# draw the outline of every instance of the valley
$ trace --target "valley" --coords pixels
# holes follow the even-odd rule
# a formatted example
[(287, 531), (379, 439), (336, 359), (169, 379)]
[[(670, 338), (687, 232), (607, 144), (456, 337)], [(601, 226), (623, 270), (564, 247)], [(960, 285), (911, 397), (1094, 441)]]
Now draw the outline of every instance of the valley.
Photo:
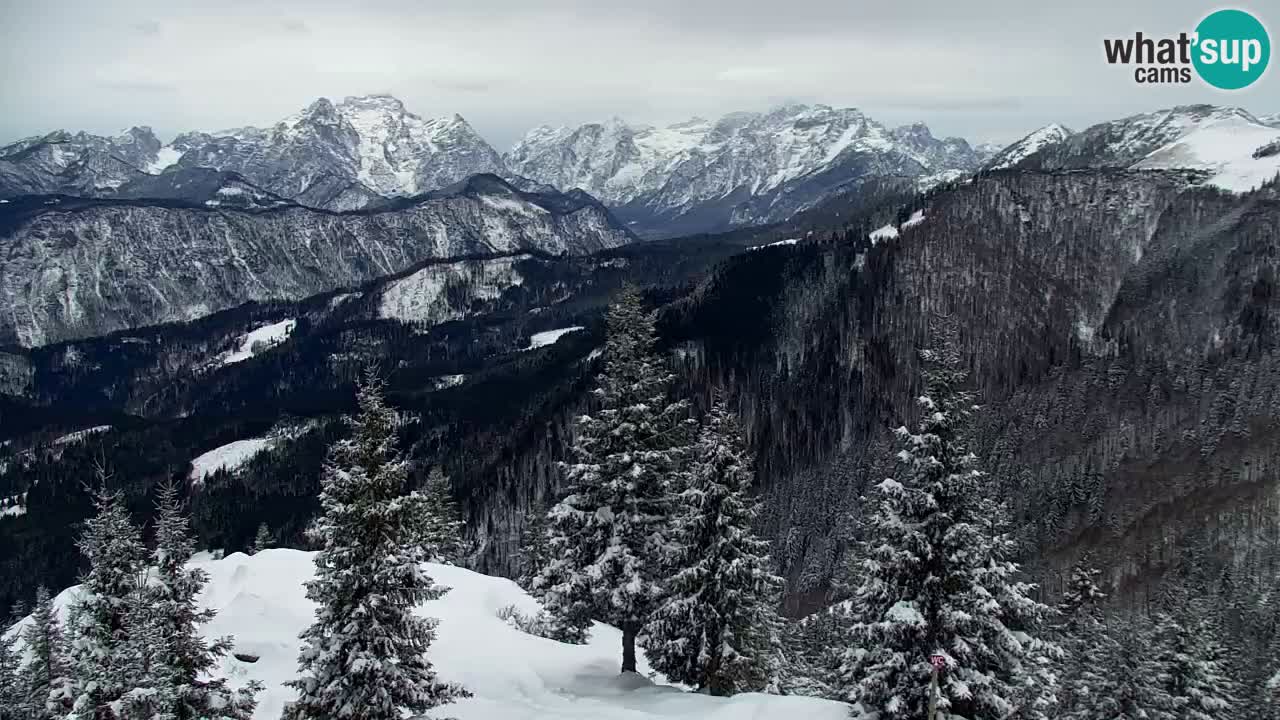
[[(82, 568), (74, 540), (93, 503), (84, 483), (105, 463), (119, 476), (124, 504), (145, 527), (159, 487), (179, 482), (199, 548), (229, 553), (227, 561), (309, 574), (309, 557), (290, 549), (239, 560), (263, 526), (281, 546), (307, 549), (328, 448), (344, 439), (363, 371), (376, 367), (399, 419), (393, 438), (414, 489), (441, 474), (460, 508), (471, 571), (519, 578), (531, 520), (564, 499), (577, 418), (597, 404), (612, 302), (633, 287), (656, 324), (655, 354), (671, 367), (673, 391), (700, 417), (722, 403), (740, 424), (761, 511), (754, 524), (784, 585), (780, 604), (792, 633), (811, 632), (853, 597), (867, 502), (895, 472), (895, 428), (925, 423), (922, 350), (936, 340), (939, 318), (954, 328), (952, 346), (978, 404), (967, 441), (1012, 521), (1008, 539), (1040, 602), (1055, 604), (1071, 591), (1074, 567), (1096, 566), (1109, 618), (1136, 618), (1173, 595), (1212, 609), (1216, 634), (1229, 647), (1251, 718), (1264, 718), (1280, 567), (1280, 157), (1264, 150), (1280, 138), (1280, 122), (1231, 107), (1182, 106), (1096, 124), (1079, 132), (1050, 124), (999, 150), (933, 135), (922, 123), (890, 128), (854, 110), (804, 104), (657, 127), (611, 122), (532, 130), (507, 154), (496, 153), (460, 116), (424, 120), (389, 95), (319, 101), (272, 127), (184, 134), (165, 144), (143, 128), (112, 138), (60, 132), (0, 148), (0, 605), (30, 600), (36, 583), (69, 588)], [(446, 656), (462, 657), (451, 634), (469, 611), (447, 599)], [(436, 573), (457, 578), (459, 598), (494, 580), (443, 566)], [(770, 712), (834, 708), (785, 697)], [(691, 696), (673, 717), (704, 713)], [(461, 717), (484, 717), (482, 692)], [(533, 603), (513, 585), (498, 594)], [(278, 713), (279, 677), (268, 693)]]

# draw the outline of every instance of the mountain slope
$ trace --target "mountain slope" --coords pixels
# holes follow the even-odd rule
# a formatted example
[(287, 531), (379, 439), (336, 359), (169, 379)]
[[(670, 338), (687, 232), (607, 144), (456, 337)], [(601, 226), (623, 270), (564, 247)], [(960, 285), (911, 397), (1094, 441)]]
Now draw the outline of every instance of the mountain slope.
[(1054, 124), (1041, 129), (1001, 152), (986, 165), (984, 169), (1051, 169), (1115, 168), (1193, 170), (1203, 171), (1209, 184), (1234, 192), (1248, 191), (1275, 177), (1280, 170), (1280, 130), (1240, 108), (1192, 104), (1097, 124), (1076, 134)]
[[(508, 607), (532, 618), (541, 609), (537, 602), (514, 583), (451, 566), (428, 564), (425, 569), (449, 592), (420, 606), (421, 614), (441, 621), (428, 655), (443, 681), (462, 683), (475, 696), (444, 707), (437, 713), (462, 720), (745, 720), (776, 717), (801, 717), (814, 720), (845, 720), (850, 710), (845, 704), (811, 698), (746, 694), (720, 699), (653, 682), (638, 674), (620, 677), (617, 671), (621, 632), (596, 622), (587, 645), (569, 645), (523, 633), (498, 616)], [(315, 604), (306, 598), (304, 584), (314, 575), (314, 553), (272, 548), (249, 556), (237, 553), (218, 560), (202, 558), (190, 564), (205, 571), (210, 579), (198, 602), (218, 614), (204, 630), (207, 637), (234, 636), (234, 654), (256, 658), (251, 662), (228, 655), (217, 672), (237, 688), (255, 679), (265, 685), (253, 717), (263, 720), (275, 720), (296, 693), (283, 683), (296, 677), (299, 635), (314, 619)], [(80, 591), (78, 585), (59, 594), (54, 602), (63, 618)], [(640, 657), (640, 670), (648, 672), (647, 663)]]
[(502, 173), (501, 157), (459, 115), (429, 120), (409, 112), (399, 100), (386, 94), (347, 98), (336, 104), (322, 97), (302, 111), (264, 129), (249, 127), (218, 133), (189, 133), (178, 136), (171, 144), (173, 162), (182, 167), (210, 167), (238, 172), (259, 186), (308, 206), (339, 210), (367, 207), (381, 197), (410, 196), (441, 188), (478, 173)]
[[(53, 193), (85, 197), (141, 197), (121, 187), (152, 188), (146, 178), (173, 170), (210, 169), (237, 174), (266, 193), (310, 207), (340, 211), (382, 207), (392, 198), (411, 197), (443, 188), (480, 172), (500, 175), (522, 188), (580, 188), (601, 198), (635, 229), (649, 236), (673, 236), (783, 220), (837, 193), (854, 191), (869, 178), (893, 178), (924, 188), (955, 179), (975, 170), (988, 155), (958, 138), (938, 139), (921, 123), (891, 129), (850, 108), (836, 109), (822, 105), (787, 105), (762, 113), (732, 113), (714, 121), (697, 118), (664, 128), (630, 126), (618, 119), (574, 128), (537, 128), (501, 157), (459, 115), (430, 119), (409, 112), (399, 100), (386, 94), (344, 98), (339, 104), (321, 97), (306, 108), (266, 128), (246, 127), (216, 132), (187, 132), (163, 146), (147, 128), (136, 128), (117, 138), (59, 132), (0, 148), (0, 197)], [(180, 198), (171, 186), (160, 198)]]
[(251, 300), (299, 298), (396, 272), (425, 259), (526, 250), (579, 254), (616, 246), (633, 239), (602, 206), (584, 195), (522, 193), (494, 176), (480, 176), (453, 188), (378, 211), (335, 213), (290, 205), (278, 206), (265, 196), (266, 209), (233, 208), (234, 202), (255, 197), (239, 186), (219, 184), (214, 197), (200, 205), (100, 200), (32, 198), (0, 206), (0, 294), (7, 299), (0, 317), (0, 341), (32, 346), (161, 322), (194, 318)]
[(58, 131), (40, 137), (28, 138), (0, 148), (0, 198), (29, 194), (62, 194), (88, 196), (109, 195), (126, 183), (146, 175), (142, 168), (153, 162), (162, 145), (148, 127), (134, 127), (119, 136), (105, 137), (82, 132), (74, 134)]
[(891, 130), (852, 108), (836, 109), (822, 105), (789, 105), (763, 113), (733, 113), (714, 121), (699, 118), (666, 127), (631, 126), (618, 119), (572, 128), (537, 128), (526, 135), (504, 158), (509, 171), (560, 187), (580, 187), (603, 200), (642, 233), (672, 234), (781, 220), (822, 200), (836, 187), (845, 187), (867, 176), (896, 176), (911, 178), (976, 169), (984, 157), (959, 138), (935, 139), (922, 123)]
[(1012, 144), (1002, 149), (987, 161), (985, 167), (992, 170), (1005, 169), (1014, 167), (1047, 146), (1063, 142), (1072, 135), (1072, 131), (1064, 126), (1055, 123), (1043, 127), (1036, 130)]
[(1206, 171), (1209, 175), (1208, 182), (1224, 189), (1237, 192), (1248, 191), (1280, 176), (1280, 128), (1272, 128), (1239, 116), (1231, 116), (1214, 122), (1204, 124), (1149, 154), (1132, 166), (1139, 169), (1187, 168)]
[(1176, 107), (1149, 113), (1137, 114), (1117, 120), (1099, 123), (1077, 133), (1060, 136), (1056, 142), (1045, 143), (1010, 166), (1026, 169), (1128, 168), (1163, 146), (1174, 142), (1201, 127), (1227, 121), (1260, 124), (1256, 118), (1239, 108), (1201, 104)]

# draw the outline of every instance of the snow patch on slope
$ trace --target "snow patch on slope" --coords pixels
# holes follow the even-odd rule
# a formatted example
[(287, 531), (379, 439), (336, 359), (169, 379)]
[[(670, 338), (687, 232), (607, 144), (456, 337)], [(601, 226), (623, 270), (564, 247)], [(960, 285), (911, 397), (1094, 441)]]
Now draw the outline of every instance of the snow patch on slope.
[(232, 471), (241, 466), (260, 453), (271, 448), (274, 442), (273, 438), (264, 437), (238, 440), (216, 448), (198, 456), (191, 461), (191, 470), (188, 476), (194, 485), (202, 484), (206, 477), (222, 469)]
[(52, 445), (63, 445), (82, 442), (93, 435), (105, 432), (111, 429), (112, 425), (101, 425), (80, 430), (58, 437), (52, 441)]
[(1071, 130), (1057, 123), (1047, 125), (1034, 131), (1003, 150), (994, 157), (987, 167), (993, 170), (1010, 168), (1044, 147), (1063, 140), (1073, 134)]
[(224, 365), (234, 364), (248, 359), (265, 349), (281, 344), (290, 336), (296, 325), (296, 319), (288, 319), (263, 326), (241, 336), (237, 349), (223, 355), (220, 362)]
[(1208, 183), (1232, 192), (1247, 192), (1276, 177), (1280, 170), (1280, 154), (1257, 158), (1252, 155), (1261, 147), (1280, 140), (1280, 129), (1252, 122), (1240, 116), (1231, 116), (1199, 127), (1180, 138), (1154, 151), (1133, 166), (1139, 169), (1198, 169), (1211, 173)]
[(25, 502), (26, 493), (6, 498), (0, 498), (0, 519), (10, 517), (18, 517), (27, 513)]
[(754, 250), (770, 247), (785, 246), (789, 246), (797, 244), (799, 242), (799, 238), (790, 238), (765, 244), (753, 246), (749, 249)]
[(177, 163), (182, 156), (183, 152), (171, 146), (161, 147), (157, 154), (156, 158), (144, 169), (147, 173), (154, 175), (162, 173), (165, 169)]
[[(578, 647), (521, 633), (496, 616), (508, 605), (530, 616), (539, 612), (539, 604), (513, 582), (450, 566), (427, 564), (426, 569), (439, 584), (452, 588), (442, 598), (423, 604), (418, 612), (439, 619), (438, 636), (428, 653), (442, 680), (463, 683), (475, 696), (438, 709), (433, 716), (472, 720), (762, 720), (768, 718), (803, 718), (807, 720), (847, 720), (849, 705), (815, 698), (753, 694), (716, 698), (654, 683), (641, 676), (650, 670), (641, 654), (638, 664), (641, 675), (618, 675), (621, 633), (608, 625), (594, 624), (589, 643)], [(203, 559), (189, 564), (207, 572), (210, 580), (199, 601), (219, 614), (204, 629), (207, 638), (233, 634), (235, 653), (258, 656), (258, 662), (244, 663), (228, 655), (216, 674), (227, 677), (234, 688), (256, 679), (265, 685), (254, 716), (257, 720), (276, 720), (296, 692), (282, 685), (296, 676), (300, 632), (313, 621), (315, 605), (305, 597), (304, 583), (314, 575), (314, 553), (285, 549), (267, 549), (250, 557), (237, 552), (221, 560)], [(54, 604), (65, 619), (68, 606), (81, 594), (78, 586), (59, 593)], [(30, 622), (28, 617), (8, 632), (11, 639)]]
[(873, 244), (886, 240), (894, 239), (898, 238), (899, 234), (898, 228), (892, 224), (887, 224), (870, 233), (868, 237), (870, 238)]
[[(508, 288), (523, 284), (523, 278), (514, 266), (525, 257), (517, 256), (474, 261), (464, 261), (430, 265), (403, 278), (394, 281), (384, 288), (378, 311), (379, 317), (409, 323), (433, 325), (469, 316), (476, 304), (494, 301)], [(445, 292), (452, 287), (461, 291), (456, 293)]]
[(554, 344), (564, 335), (583, 329), (582, 325), (556, 329), (535, 333), (531, 337), (529, 346), (524, 350), (530, 350)]

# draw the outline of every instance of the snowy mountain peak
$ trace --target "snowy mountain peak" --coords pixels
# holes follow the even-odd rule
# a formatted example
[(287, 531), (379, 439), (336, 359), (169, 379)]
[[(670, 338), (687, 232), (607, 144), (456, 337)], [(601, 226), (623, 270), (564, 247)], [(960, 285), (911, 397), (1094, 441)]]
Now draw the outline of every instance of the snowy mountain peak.
[[(828, 105), (790, 103), (761, 112), (734, 112), (713, 120), (694, 118), (662, 127), (636, 126), (616, 118), (571, 128), (538, 127), (523, 137), (503, 159), (512, 173), (563, 188), (580, 187), (644, 225), (658, 218), (709, 213), (686, 231), (777, 220), (819, 201), (836, 184), (851, 182), (866, 173), (911, 177), (975, 170), (982, 158), (961, 139), (936, 140), (924, 125), (908, 126), (898, 135), (854, 108), (834, 108)], [(795, 191), (799, 183), (811, 184), (809, 190)], [(785, 203), (761, 199), (785, 196)]]
[[(311, 206), (337, 210), (355, 209), (381, 202), (380, 197), (411, 196), (451, 185), (477, 172), (502, 172), (501, 158), (459, 114), (429, 120), (408, 111), (401, 99), (385, 94), (345, 97), (339, 104), (322, 97), (267, 130), (249, 127), (217, 134), (193, 133), (182, 135), (159, 153), (169, 163), (234, 171), (268, 191)], [(158, 163), (152, 169), (157, 172), (164, 167)]]
[[(334, 104), (327, 98), (321, 97), (304, 109), (300, 114), (281, 122), (294, 127), (301, 122), (316, 122), (326, 124), (338, 124), (340, 116)], [(236, 134), (242, 134), (250, 128), (241, 128)]]
[(988, 162), (986, 168), (994, 170), (1012, 168), (1044, 147), (1061, 142), (1074, 133), (1068, 128), (1055, 122), (1035, 130), (1024, 137), (995, 154)]
[(1155, 151), (1184, 137), (1199, 128), (1227, 121), (1262, 127), (1258, 119), (1244, 109), (1204, 104), (1178, 106), (1147, 113), (1140, 113), (1116, 120), (1097, 124), (1075, 134), (1063, 134), (1062, 128), (1053, 126), (1043, 128), (1002, 152), (989, 166), (1041, 169), (1065, 169), (1095, 167), (1128, 168)]

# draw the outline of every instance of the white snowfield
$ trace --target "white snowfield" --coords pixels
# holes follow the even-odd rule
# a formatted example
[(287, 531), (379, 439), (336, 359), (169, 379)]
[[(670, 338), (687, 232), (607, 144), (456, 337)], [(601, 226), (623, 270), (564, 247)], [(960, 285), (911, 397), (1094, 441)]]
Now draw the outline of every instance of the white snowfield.
[(233, 364), (249, 359), (255, 355), (255, 346), (261, 349), (275, 346), (285, 341), (291, 334), (296, 324), (296, 319), (287, 319), (282, 321), (262, 326), (241, 336), (236, 350), (225, 354), (220, 360), (223, 365)]
[(752, 246), (749, 250), (757, 250), (763, 248), (785, 246), (790, 246), (799, 243), (800, 239), (798, 238), (791, 238), (764, 244)]
[[(527, 615), (537, 613), (539, 605), (513, 582), (447, 566), (428, 565), (436, 582), (452, 588), (443, 598), (422, 605), (422, 614), (440, 619), (438, 637), (428, 653), (442, 679), (464, 684), (475, 696), (436, 710), (429, 716), (481, 720), (847, 720), (848, 705), (814, 698), (744, 694), (729, 698), (713, 698), (654, 683), (639, 675), (621, 676), (618, 671), (621, 649), (620, 631), (597, 623), (588, 646), (568, 645), (521, 633), (497, 617), (498, 610), (512, 604)], [(206, 629), (206, 636), (235, 635), (235, 653), (259, 658), (252, 664), (228, 657), (220, 668), (236, 687), (257, 679), (266, 685), (254, 717), (259, 720), (276, 720), (295, 692), (282, 684), (295, 677), (300, 632), (313, 621), (314, 605), (306, 599), (303, 584), (313, 576), (313, 553), (273, 548), (250, 557), (237, 553), (220, 560), (202, 560), (191, 563), (207, 571), (211, 579), (200, 601), (219, 613)], [(60, 594), (55, 602), (63, 613), (78, 591), (75, 587)], [(649, 671), (641, 657), (641, 673)]]
[(273, 438), (249, 438), (251, 439), (238, 440), (213, 449), (198, 456), (191, 461), (191, 469), (189, 476), (193, 484), (201, 484), (207, 476), (221, 469), (234, 470), (248, 461), (258, 454), (270, 448), (273, 442)]
[(887, 224), (871, 232), (868, 236), (874, 245), (880, 242), (899, 238), (900, 230), (905, 230), (919, 225), (923, 223), (925, 219), (925, 214), (924, 210), (915, 210), (910, 217), (899, 226), (895, 226), (893, 223)]
[(1280, 129), (1253, 122), (1237, 114), (1199, 126), (1183, 136), (1151, 153), (1133, 166), (1140, 169), (1185, 168), (1204, 170), (1210, 173), (1209, 184), (1233, 192), (1247, 192), (1272, 179), (1280, 172), (1280, 154), (1254, 159), (1253, 153), (1269, 143), (1280, 142)]
[(572, 327), (561, 328), (535, 333), (531, 335), (529, 346), (524, 350), (531, 350), (554, 344), (564, 335), (580, 330), (584, 329), (583, 326), (570, 326)]

